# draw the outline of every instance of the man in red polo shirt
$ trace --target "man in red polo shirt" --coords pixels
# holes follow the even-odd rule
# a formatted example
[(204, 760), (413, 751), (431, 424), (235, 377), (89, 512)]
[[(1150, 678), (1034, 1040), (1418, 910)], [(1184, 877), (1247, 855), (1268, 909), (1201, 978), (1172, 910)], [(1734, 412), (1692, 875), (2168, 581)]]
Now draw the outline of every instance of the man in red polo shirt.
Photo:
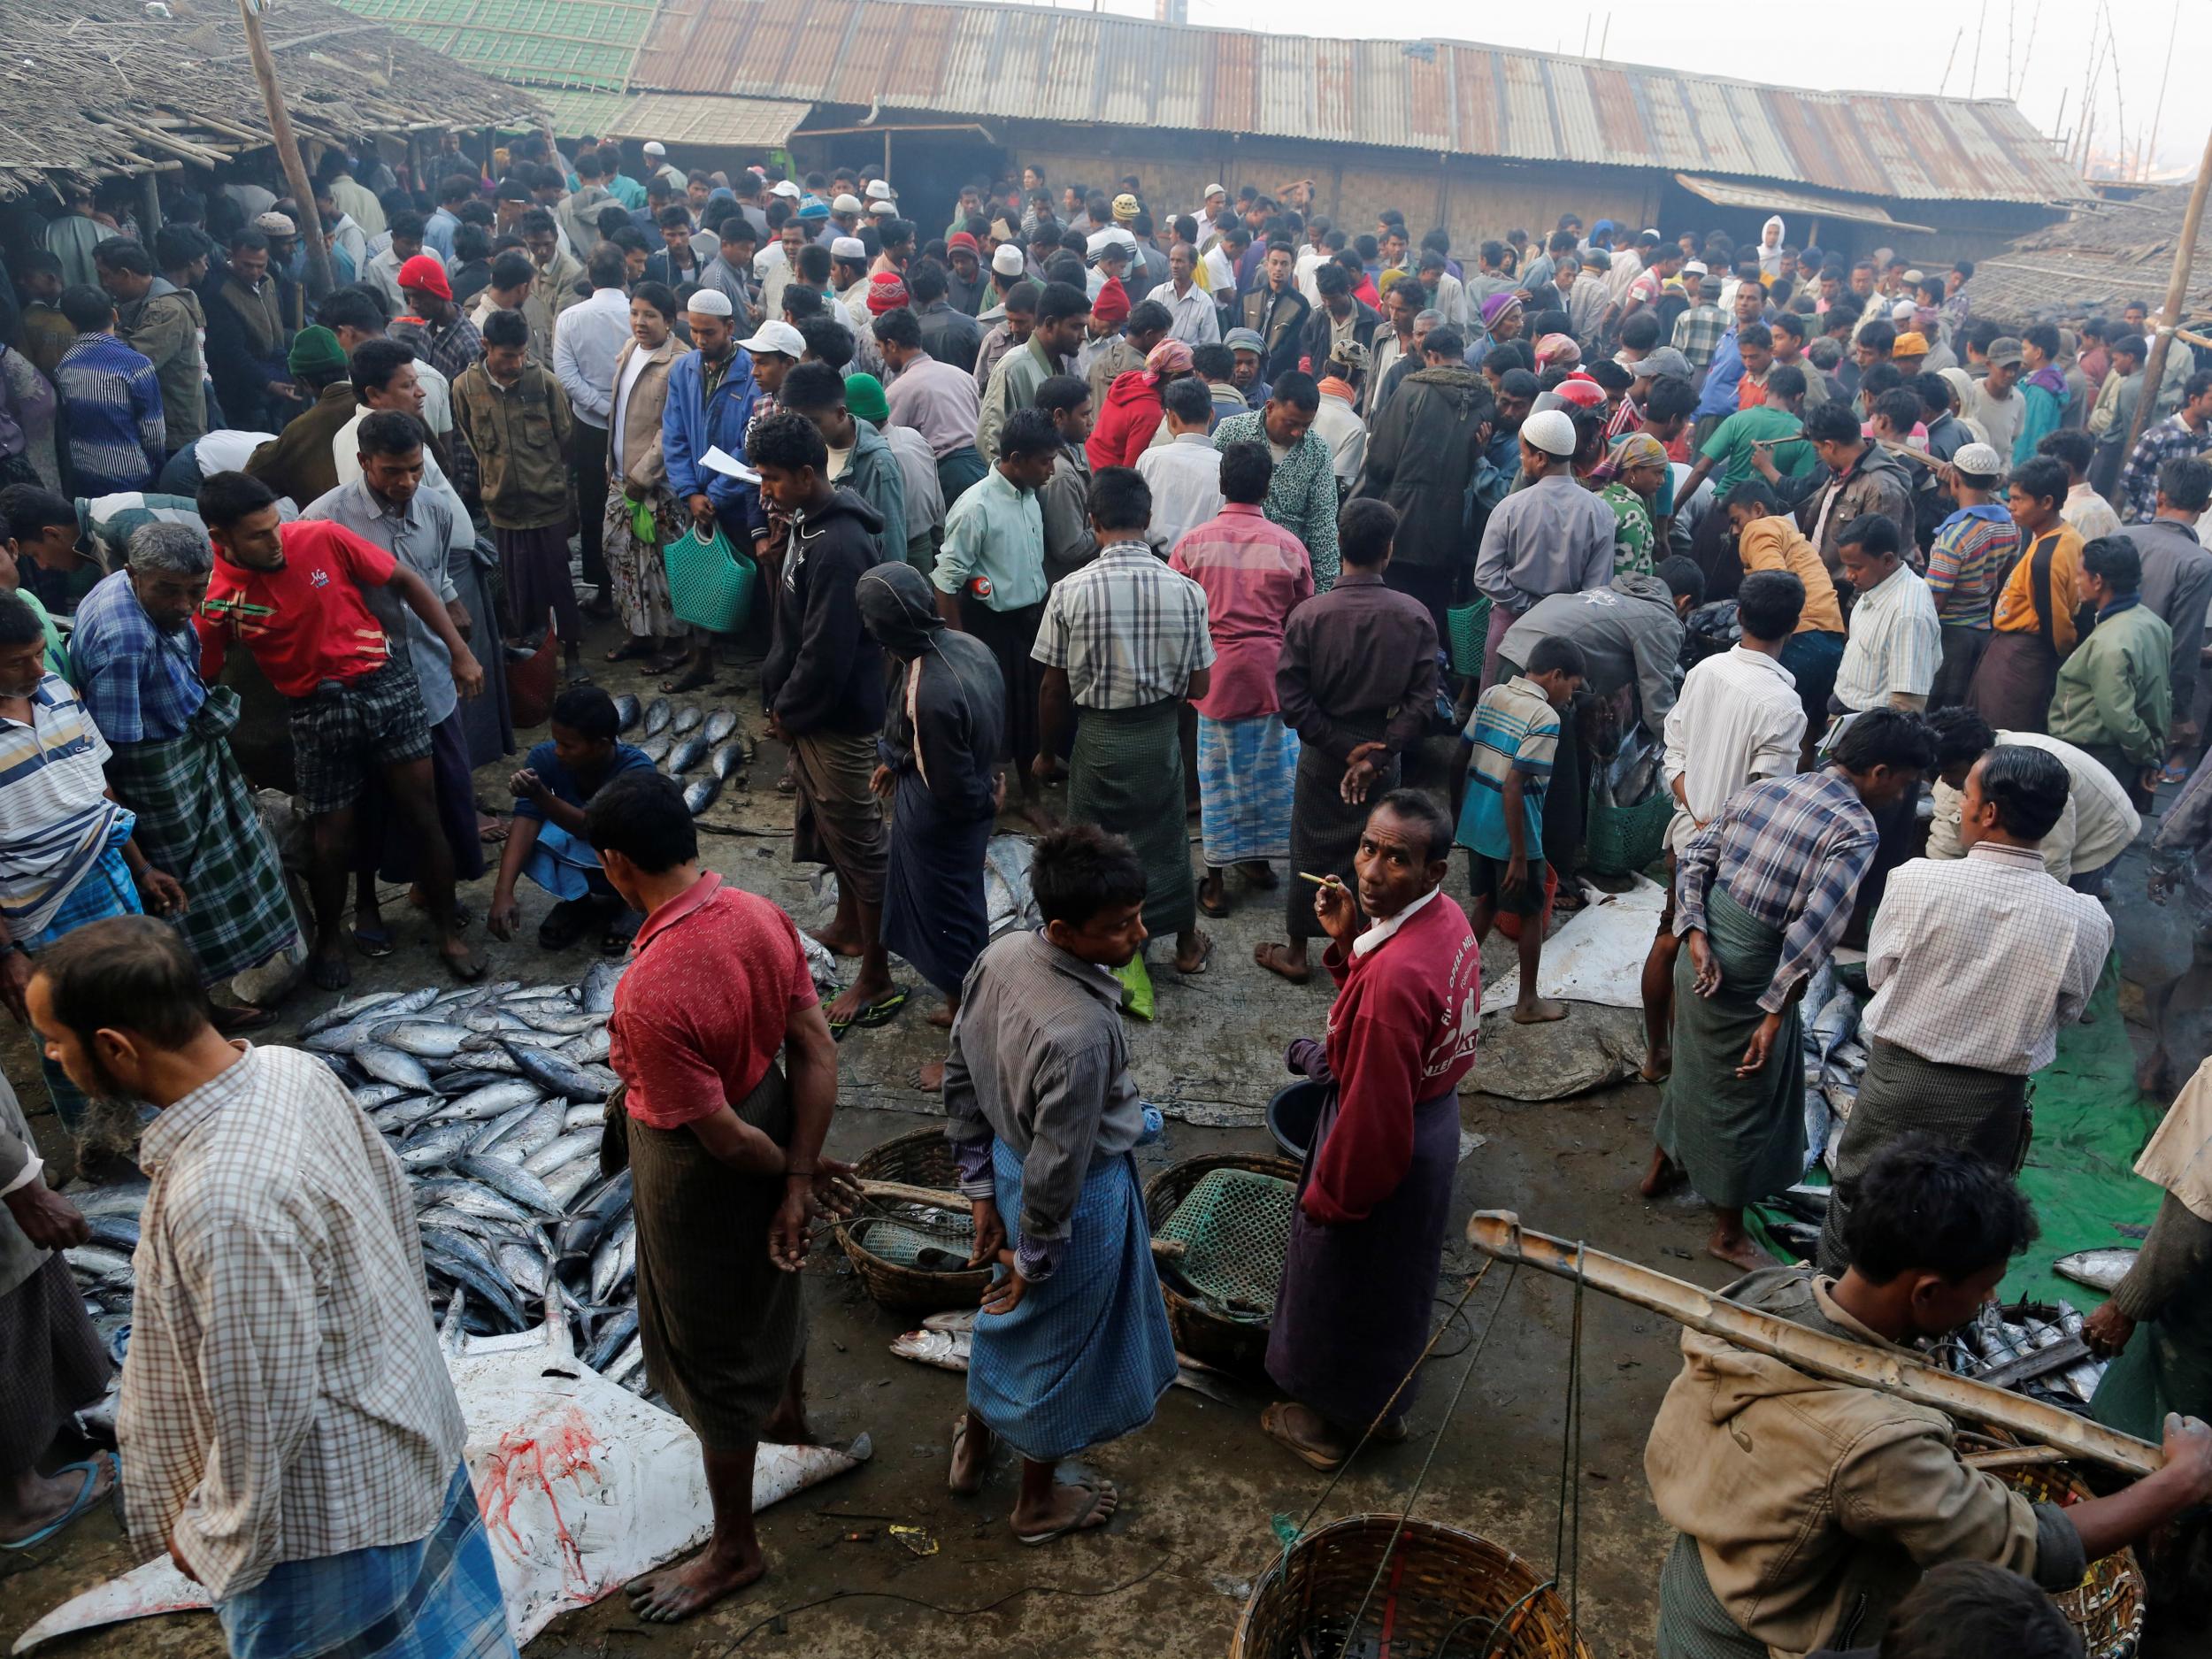
[(701, 1439), (715, 1525), (708, 1548), (690, 1561), (649, 1574), (629, 1586), (634, 1613), (649, 1623), (683, 1620), (761, 1576), (765, 1566), (750, 1512), (757, 1444), (808, 1440), (803, 1394), (805, 1319), (802, 1285), (809, 1222), (825, 1205), (842, 1215), (852, 1209), (851, 1166), (820, 1155), (838, 1093), (836, 1050), (795, 924), (779, 907), (701, 868), (695, 826), (676, 783), (654, 770), (620, 774), (586, 806), (585, 833), (622, 901), (645, 916), (611, 1010), (610, 1062), (623, 1081), (609, 1131), (623, 1134), (634, 1181), (639, 1325), (649, 1380)]
[(418, 682), (405, 662), (394, 662), (381, 626), (361, 596), (362, 588), (392, 586), (449, 651), (457, 689), (466, 698), (480, 693), (484, 675), (442, 602), (419, 575), (365, 540), (329, 521), (280, 523), (273, 492), (254, 478), (236, 472), (213, 474), (203, 484), (196, 502), (215, 550), (214, 570), (197, 618), (203, 680), (214, 684), (232, 641), (242, 641), (289, 708), (296, 784), (311, 818), (315, 940), (307, 973), (322, 988), (343, 987), (351, 979), (340, 931), (351, 854), (355, 803), (374, 767), (414, 831), (419, 880), (442, 933), (439, 952), (457, 979), (479, 979), (486, 967), (455, 931), (454, 862), (437, 818), (428, 723)]

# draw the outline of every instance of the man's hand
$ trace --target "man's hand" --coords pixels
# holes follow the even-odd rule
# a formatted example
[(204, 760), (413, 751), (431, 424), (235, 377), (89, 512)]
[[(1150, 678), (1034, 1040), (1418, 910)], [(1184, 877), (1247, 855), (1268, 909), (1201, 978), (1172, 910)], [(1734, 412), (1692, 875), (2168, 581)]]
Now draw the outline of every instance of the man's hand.
[(1333, 941), (1347, 946), (1359, 929), (1360, 917), (1350, 890), (1339, 880), (1333, 878), (1316, 889), (1315, 911), (1317, 923)]
[(817, 1210), (811, 1190), (811, 1177), (786, 1177), (784, 1195), (770, 1227), (768, 1245), (771, 1260), (780, 1270), (794, 1273), (803, 1269), (808, 1250), (809, 1225)]
[(28, 1025), (26, 993), (34, 971), (31, 960), (23, 951), (11, 948), (0, 953), (0, 1004), (4, 1002), (19, 1024)]
[(299, 401), (300, 395), (295, 384), (286, 380), (270, 380), (264, 383), (267, 396), (288, 401)]
[(1722, 977), (1719, 964), (1712, 955), (1703, 929), (1694, 929), (1683, 935), (1682, 943), (1690, 955), (1693, 970), (1693, 989), (1699, 996), (1713, 996), (1720, 989)]
[(1055, 757), (1044, 752), (1041, 752), (1033, 757), (1029, 769), (1032, 777), (1041, 784), (1049, 783), (1055, 780), (1057, 771), (1057, 763)]
[(2147, 794), (2154, 794), (2162, 783), (2162, 767), (2156, 764), (2142, 767), (2139, 778), (2139, 787)]
[(696, 494), (687, 498), (687, 507), (691, 516), (695, 528), (702, 538), (710, 537), (715, 525), (715, 511), (710, 497), (704, 494)]
[(1509, 856), (1501, 884), (1502, 892), (1508, 895), (1517, 894), (1525, 885), (1528, 879), (1528, 864), (1525, 854)]
[(776, 711), (772, 708), (765, 711), (765, 731), (767, 735), (788, 746), (793, 743), (793, 739)]
[(2136, 1322), (2109, 1300), (2084, 1318), (2081, 1335), (2093, 1352), (2108, 1356), (2117, 1355), (2124, 1349), (2135, 1329)]
[(190, 1582), (198, 1583), (197, 1576), (178, 1549), (173, 1534), (167, 1541), (167, 1548), (170, 1558), (179, 1573)]
[(996, 1252), (996, 1260), (1008, 1269), (1007, 1278), (992, 1281), (985, 1289), (979, 1301), (985, 1313), (998, 1315), (1010, 1314), (1020, 1303), (1025, 1293), (1026, 1282), (1017, 1266), (1014, 1254), (1010, 1249), (1002, 1248)]
[(1380, 762), (1377, 757), (1386, 754), (1387, 747), (1384, 742), (1371, 741), (1356, 746), (1348, 755), (1346, 769), (1340, 785), (1340, 797), (1348, 804), (1359, 804), (1365, 802), (1379, 773)]
[(1762, 1019), (1747, 1046), (1736, 1070), (1738, 1078), (1750, 1078), (1762, 1071), (1768, 1060), (1782, 1021), (1782, 1016), (1778, 1013), (1768, 1013)]
[(512, 940), (519, 924), (519, 909), (518, 901), (511, 891), (495, 890), (487, 913), (487, 927), (493, 937), (502, 941)]
[(483, 693), (485, 683), (484, 672), (474, 655), (465, 647), (453, 657), (452, 672), (457, 692), (461, 697), (472, 699)]
[(457, 599), (446, 601), (448, 615), (457, 633), (465, 641), (472, 634), (472, 619), (465, 604)]
[(150, 913), (165, 916), (180, 916), (188, 909), (188, 900), (184, 887), (175, 878), (149, 864), (144, 868), (138, 879), (138, 886)]
[(514, 795), (529, 800), (543, 808), (553, 797), (550, 788), (533, 768), (525, 767), (517, 771), (511, 778), (511, 790)]
[(2212, 1495), (2212, 1427), (2197, 1418), (2170, 1412), (2163, 1422), (2163, 1442), (2166, 1462), (2160, 1474), (2175, 1471), (2174, 1478), (2185, 1483), (2193, 1503), (2200, 1503)]
[(835, 1219), (843, 1220), (855, 1213), (864, 1196), (853, 1163), (825, 1156), (818, 1156), (816, 1172), (810, 1178), (811, 1195), (819, 1210)]
[(895, 775), (888, 765), (879, 764), (872, 772), (869, 783), (870, 790), (876, 795), (887, 801), (894, 794), (895, 787)]
[(1753, 468), (1763, 477), (1770, 482), (1778, 481), (1781, 475), (1773, 460), (1770, 450), (1767, 447), (1755, 445), (1751, 452), (1750, 458)]
[(972, 1269), (999, 1260), (1008, 1243), (1006, 1230), (994, 1198), (971, 1199), (972, 1215), (975, 1240), (973, 1251), (966, 1264)]
[(30, 1244), (42, 1249), (62, 1250), (81, 1244), (89, 1236), (89, 1224), (69, 1200), (50, 1189), (42, 1179), (34, 1179), (2, 1199)]

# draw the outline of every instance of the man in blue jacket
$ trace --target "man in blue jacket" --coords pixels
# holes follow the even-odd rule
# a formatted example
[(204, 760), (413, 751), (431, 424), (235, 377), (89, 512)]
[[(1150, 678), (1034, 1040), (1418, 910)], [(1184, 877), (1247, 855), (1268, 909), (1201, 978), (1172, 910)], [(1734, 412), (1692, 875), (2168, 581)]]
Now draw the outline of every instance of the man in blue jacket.
[[(732, 302), (718, 289), (703, 288), (687, 297), (687, 316), (695, 349), (676, 358), (670, 367), (663, 419), (663, 456), (671, 490), (683, 502), (701, 538), (710, 537), (718, 526), (735, 548), (760, 555), (766, 546), (766, 521), (757, 486), (707, 465), (708, 451), (716, 448), (735, 461), (744, 456), (746, 435), (761, 397), (749, 359), (736, 345)], [(711, 638), (701, 633), (680, 677), (663, 683), (664, 692), (679, 693), (706, 686), (713, 678)]]

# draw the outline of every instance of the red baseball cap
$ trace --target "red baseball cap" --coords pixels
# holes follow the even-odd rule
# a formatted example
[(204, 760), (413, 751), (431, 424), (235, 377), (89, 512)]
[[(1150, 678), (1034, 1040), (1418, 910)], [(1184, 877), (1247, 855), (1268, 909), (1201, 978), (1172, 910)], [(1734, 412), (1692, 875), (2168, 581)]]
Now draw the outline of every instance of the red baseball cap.
[(435, 257), (426, 254), (418, 254), (403, 262), (397, 274), (397, 284), (402, 289), (426, 292), (443, 300), (452, 300), (452, 291), (444, 268)]

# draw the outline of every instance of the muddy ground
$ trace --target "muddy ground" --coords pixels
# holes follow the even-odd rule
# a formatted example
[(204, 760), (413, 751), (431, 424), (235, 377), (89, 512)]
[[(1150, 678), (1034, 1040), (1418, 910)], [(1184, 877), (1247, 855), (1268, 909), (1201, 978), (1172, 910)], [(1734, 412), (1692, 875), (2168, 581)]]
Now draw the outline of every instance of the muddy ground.
[[(744, 1655), (966, 1659), (966, 1655), (1222, 1655), (1280, 1522), (1400, 1509), (1486, 1534), (1551, 1572), (1561, 1528), (1563, 1409), (1572, 1376), (1571, 1287), (1531, 1271), (1493, 1271), (1437, 1344), (1405, 1445), (1370, 1452), (1335, 1487), (1259, 1434), (1265, 1386), (1219, 1379), (1227, 1402), (1176, 1387), (1148, 1431), (1097, 1451), (1092, 1463), (1120, 1485), (1124, 1502), (1110, 1532), (1024, 1549), (1007, 1528), (1013, 1470), (1002, 1463), (980, 1498), (956, 1499), (944, 1487), (948, 1431), (962, 1402), (962, 1379), (892, 1356), (887, 1345), (913, 1322), (872, 1304), (826, 1237), (808, 1266), (810, 1398), (821, 1437), (872, 1436), (872, 1461), (762, 1516), (770, 1575), (749, 1592), (685, 1626), (645, 1630), (618, 1597), (560, 1618), (528, 1648), (530, 1659)], [(1535, 1225), (1717, 1287), (1730, 1273), (1700, 1254), (1705, 1223), (1692, 1202), (1647, 1202), (1634, 1194), (1657, 1108), (1656, 1091), (1632, 1084), (1535, 1106), (1484, 1093), (1497, 1062), (1479, 1059), (1461, 1102), (1464, 1156), (1455, 1188), (1455, 1240), (1438, 1292), (1443, 1320), (1476, 1263), (1455, 1225), (1475, 1209), (1510, 1208)], [(1183, 980), (1153, 947), (1159, 1020), (1132, 1026), (1136, 1073), (1148, 1097), (1211, 1121), (1204, 1126), (1171, 1117), (1165, 1141), (1139, 1154), (1147, 1175), (1179, 1159), (1220, 1149), (1271, 1150), (1258, 1110), (1282, 1079), (1283, 1045), (1321, 1029), (1326, 991), (1288, 987), (1251, 964), (1252, 943), (1279, 933), (1279, 896), (1233, 890), (1237, 913), (1205, 925), (1218, 941), (1210, 971)], [(1641, 1659), (1652, 1653), (1655, 1572), (1668, 1542), (1641, 1479), (1641, 1446), (1658, 1399), (1677, 1368), (1674, 1326), (1594, 1293), (1587, 1300), (1581, 1371), (1586, 1415), (1567, 1499), (1570, 1551), (1579, 1540), (1578, 1606), (1591, 1654)], [(852, 1033), (842, 1048), (846, 1086), (829, 1146), (848, 1157), (923, 1124), (933, 1103), (910, 1086), (915, 1067), (941, 1049), (920, 995), (890, 1027)], [(780, 900), (805, 926), (826, 917), (813, 876), (787, 859), (788, 800), (773, 790), (781, 757), (771, 744), (752, 766), (749, 790), (726, 797), (703, 819), (706, 861), (734, 881)], [(0, 1558), (0, 1641), (133, 1561), (113, 1517), (101, 1513), (42, 1548)], [(63, 1640), (46, 1651), (70, 1658), (222, 1653), (212, 1618), (186, 1614)], [(581, 950), (555, 958), (534, 944), (544, 895), (525, 889), (526, 941), (490, 947), (497, 977), (572, 979), (588, 963)], [(357, 988), (422, 983), (435, 973), (419, 923), (395, 905), (402, 946), (388, 960), (357, 964)], [(67, 1156), (25, 1046), (12, 1034), (4, 1058), (52, 1156)], [(757, 728), (757, 698), (724, 692), (702, 701), (739, 708), (749, 734)], [(1568, 1026), (1595, 1047), (1606, 1021), (1585, 1005)], [(480, 798), (504, 803), (505, 765), (479, 773)], [(893, 1524), (925, 1529), (922, 1554), (891, 1537)], [(328, 1001), (303, 992), (285, 1010), (303, 1019)], [(491, 889), (488, 876), (465, 893), (480, 918)], [(601, 670), (611, 690), (639, 686), (636, 676)]]

